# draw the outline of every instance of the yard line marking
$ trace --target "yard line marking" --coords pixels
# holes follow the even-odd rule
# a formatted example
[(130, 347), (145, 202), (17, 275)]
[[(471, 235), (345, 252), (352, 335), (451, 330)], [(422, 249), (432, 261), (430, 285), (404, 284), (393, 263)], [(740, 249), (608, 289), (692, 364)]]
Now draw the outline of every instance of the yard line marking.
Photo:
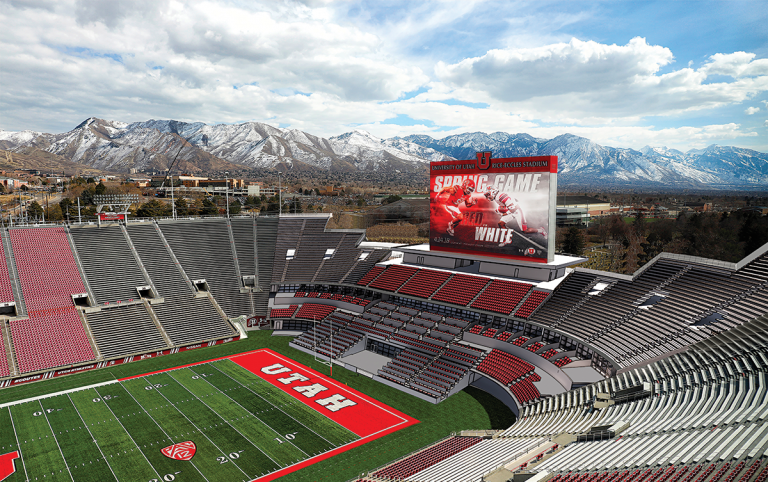
[[(88, 431), (90, 436), (92, 440), (96, 440), (88, 427), (87, 423), (85, 422), (76, 406), (69, 395), (68, 393), (67, 396), (79, 417), (83, 423), (83, 424)], [(112, 469), (98, 443), (96, 445), (104, 460), (110, 470), (115, 478), (115, 480), (119, 482), (119, 480), (116, 475)]]
[[(165, 435), (172, 444), (176, 443), (160, 425), (147, 411), (142, 404), (140, 404), (130, 392), (128, 389), (123, 386), (125, 391), (134, 401), (148, 415), (157, 426)], [(206, 481), (211, 482), (207, 478), (197, 466), (190, 460), (190, 463), (200, 474)]]
[[(125, 432), (129, 437), (137, 448), (140, 451), (151, 468), (158, 475), (158, 479), (162, 477), (157, 470), (152, 464), (146, 457), (146, 456), (138, 445), (133, 438), (128, 430), (127, 430), (119, 419), (106, 402), (104, 404), (112, 414), (115, 419), (121, 426)], [(94, 388), (99, 398), (103, 398), (96, 388)]]
[[(255, 448), (261, 452), (277, 465), (279, 467), (281, 467), (281, 464), (272, 459), (267, 453), (262, 450), (257, 446), (249, 439), (243, 435), (240, 431), (230, 424), (214, 410), (206, 404), (200, 398), (185, 387), (179, 382), (177, 381), (181, 387), (188, 391), (194, 396), (202, 403), (216, 414), (220, 418), (227, 424), (231, 427), (252, 444)], [(255, 418), (261, 422), (269, 429), (274, 431), (278, 435), (282, 434), (277, 433), (274, 429), (262, 421), (254, 415), (254, 419)], [(246, 413), (251, 413), (243, 407), (238, 404)], [(297, 447), (296, 448), (307, 456), (307, 454)], [(229, 397), (232, 402), (238, 403)], [(175, 381), (177, 379), (169, 374)], [(215, 389), (217, 387), (212, 387)], [(203, 379), (203, 377), (200, 378)]]
[[(237, 402), (216, 387), (214, 386), (203, 377), (200, 377), (201, 380), (205, 380), (213, 389), (218, 391), (224, 395), (229, 399), (236, 404), (241, 408), (247, 413), (251, 414), (255, 418), (261, 422), (266, 427), (270, 430), (271, 430), (276, 434), (279, 436), (283, 436), (283, 434), (281, 434), (269, 425), (260, 419), (260, 418), (243, 407)], [(267, 454), (261, 450), (259, 448), (259, 450), (263, 453), (279, 467), (282, 467), (280, 463), (278, 463)], [(309, 454), (308, 454), (299, 448), (289, 440), (285, 439), (298, 450), (303, 453), (307, 456), (309, 457)], [(232, 427), (234, 429), (240, 433), (236, 428)], [(223, 419), (224, 418), (219, 415), (219, 417)], [(253, 442), (250, 443), (255, 446)]]
[(56, 437), (46, 413), (45, 409), (42, 405), (41, 401), (38, 400), (38, 402), (48, 425), (49, 425), (49, 429), (53, 435), (55, 441), (62, 457), (62, 460), (66, 467), (71, 479), (74, 482), (74, 479), (69, 468), (65, 457), (64, 456), (57, 438)]
[(17, 449), (21, 456), (22, 465), (24, 470), (25, 478), (28, 482), (29, 478), (27, 473), (25, 463), (23, 457), (23, 453), (21, 453), (21, 448), (19, 444), (19, 439), (15, 427), (15, 423), (11, 412), (9, 407), (7, 408), (14, 432), (14, 434), (16, 441)]
[(280, 407), (273, 404), (257, 393), (252, 390), (247, 386), (241, 384), (236, 380), (227, 374), (223, 372), (211, 364), (214, 368), (229, 378), (236, 383), (242, 386), (272, 406), (278, 409), (284, 414), (296, 422), (328, 443), (331, 447), (335, 447), (335, 445), (296, 419), (289, 414), (282, 410)]
[[(187, 417), (187, 415), (180, 410), (172, 403), (168, 399), (158, 388), (155, 392), (159, 394), (170, 403), (173, 408), (179, 413), (202, 435), (218, 450), (219, 450), (222, 455), (227, 456), (226, 452), (224, 451), (215, 443), (193, 422)], [(232, 460), (230, 460), (246, 477), (250, 476)], [(151, 382), (144, 377), (141, 378), (150, 386), (153, 386)], [(209, 409), (223, 420), (223, 418), (216, 413), (216, 412), (206, 405)], [(253, 443), (249, 440), (243, 436), (243, 438), (253, 445)], [(184, 386), (179, 383), (180, 387), (186, 390)], [(203, 402), (199, 398), (198, 399), (202, 404)], [(172, 376), (168, 376), (175, 380)], [(238, 432), (242, 437), (242, 435), (238, 430)], [(253, 446), (258, 449), (255, 445)]]
[(4, 408), (12, 406), (58, 396), (64, 394), (74, 393), (74, 392), (108, 385), (120, 382), (117, 380), (113, 380), (111, 381), (103, 382), (96, 384), (81, 387), (57, 392), (15, 401), (4, 403), (6, 404), (0, 404), (0, 408)]

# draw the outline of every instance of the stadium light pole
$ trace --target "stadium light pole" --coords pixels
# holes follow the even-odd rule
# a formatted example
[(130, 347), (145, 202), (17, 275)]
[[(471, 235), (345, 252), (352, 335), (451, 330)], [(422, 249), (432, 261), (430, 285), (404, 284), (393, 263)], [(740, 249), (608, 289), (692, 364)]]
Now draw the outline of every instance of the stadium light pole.
[(228, 172), (229, 171), (225, 172), (226, 180), (225, 178), (226, 184), (226, 201), (227, 207), (226, 209), (227, 215), (228, 220), (230, 216), (229, 211), (228, 190), (229, 192)]
[(282, 212), (282, 198), (281, 179), (281, 172), (279, 171), (278, 170), (279, 188), (279, 216), (281, 216)]
[(176, 212), (174, 195), (174, 191), (173, 178), (171, 173), (170, 177), (171, 187), (171, 191), (172, 211), (172, 217), (175, 221), (176, 217)]

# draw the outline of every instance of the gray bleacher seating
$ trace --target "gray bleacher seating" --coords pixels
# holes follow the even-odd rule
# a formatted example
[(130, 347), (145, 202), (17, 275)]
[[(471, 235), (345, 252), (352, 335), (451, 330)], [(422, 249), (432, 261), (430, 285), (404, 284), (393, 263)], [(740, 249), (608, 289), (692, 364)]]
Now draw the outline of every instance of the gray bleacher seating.
[(133, 304), (129, 305), (116, 305), (112, 307), (104, 308), (97, 312), (87, 313), (86, 319), (102, 356), (106, 358), (114, 358), (134, 354), (165, 349), (167, 345), (143, 304)]
[(112, 225), (103, 227), (87, 226), (71, 228), (71, 232), (79, 258), (97, 304), (111, 303), (140, 298), (136, 288), (148, 284), (126, 240), (122, 230), (119, 226)]
[(139, 225), (129, 223), (127, 230), (133, 244), (136, 249), (143, 264), (158, 291), (158, 297), (177, 296), (191, 296), (192, 291), (177, 268), (165, 245), (157, 232), (154, 224), (147, 223)]
[(191, 280), (205, 279), (209, 290), (228, 317), (233, 318), (242, 315), (249, 315), (252, 311), (249, 293), (240, 293), (241, 280), (237, 278), (227, 223), (225, 219), (200, 221), (164, 223), (160, 224), (160, 228), (182, 267)]
[(152, 307), (164, 329), (170, 338), (174, 345), (182, 345), (231, 336), (236, 334), (230, 324), (224, 320), (207, 297), (194, 298), (190, 295), (186, 297), (177, 297), (171, 300), (167, 299), (165, 303), (154, 305)]
[(255, 218), (234, 218), (230, 220), (231, 228), (236, 249), (241, 276), (256, 276), (256, 261), (255, 238), (256, 223)]

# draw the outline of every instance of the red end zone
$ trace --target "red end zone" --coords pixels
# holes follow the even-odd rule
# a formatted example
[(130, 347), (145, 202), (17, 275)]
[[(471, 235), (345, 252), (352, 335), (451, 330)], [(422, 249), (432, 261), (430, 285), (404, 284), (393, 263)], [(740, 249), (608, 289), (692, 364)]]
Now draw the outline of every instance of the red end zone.
[(120, 381), (149, 375), (223, 359), (228, 359), (259, 377), (361, 437), (358, 440), (256, 479), (261, 482), (270, 481), (338, 454), (420, 422), (408, 416), (310, 368), (296, 362), (269, 349), (261, 349), (255, 351), (219, 358), (122, 379)]

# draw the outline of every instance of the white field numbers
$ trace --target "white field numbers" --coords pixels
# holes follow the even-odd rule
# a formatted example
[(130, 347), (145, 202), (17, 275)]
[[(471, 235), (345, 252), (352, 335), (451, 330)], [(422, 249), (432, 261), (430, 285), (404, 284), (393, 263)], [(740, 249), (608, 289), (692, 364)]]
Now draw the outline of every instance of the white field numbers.
[(42, 416), (44, 413), (48, 413), (49, 414), (55, 412), (63, 410), (61, 409), (47, 409), (43, 412), (44, 411), (37, 411), (33, 413), (33, 416), (38, 417), (38, 416)]
[(221, 464), (227, 463), (231, 460), (235, 460), (240, 458), (240, 454), (245, 451), (241, 450), (237, 452), (233, 452), (228, 455), (229, 458), (228, 458), (224, 456), (217, 457), (217, 461)]
[[(293, 432), (295, 433), (291, 433), (284, 435), (284, 438), (287, 440), (293, 440), (298, 432)], [(277, 437), (272, 440), (276, 440), (279, 444), (281, 444), (285, 442), (279, 437)]]
[(181, 472), (182, 471), (178, 471), (171, 474), (166, 474), (159, 479), (152, 479), (148, 482), (172, 482), (176, 479), (176, 475), (180, 474)]

